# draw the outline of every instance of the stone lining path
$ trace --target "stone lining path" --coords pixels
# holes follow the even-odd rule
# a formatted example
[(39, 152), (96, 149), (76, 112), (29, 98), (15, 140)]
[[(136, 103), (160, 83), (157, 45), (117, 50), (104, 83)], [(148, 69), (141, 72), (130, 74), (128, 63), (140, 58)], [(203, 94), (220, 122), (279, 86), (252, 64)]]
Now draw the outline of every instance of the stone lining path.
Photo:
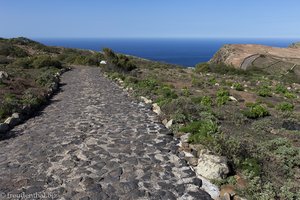
[(55, 199), (79, 199), (83, 200), (92, 199), (98, 200), (103, 199), (204, 199), (210, 199), (209, 195), (200, 189), (201, 180), (196, 178), (195, 174), (185, 162), (177, 156), (176, 140), (170, 135), (167, 129), (160, 124), (155, 114), (143, 104), (134, 101), (121, 89), (101, 75), (99, 68), (77, 68), (64, 74), (62, 78), (62, 91), (53, 98), (53, 102), (43, 110), (42, 114), (13, 129), (10, 133), (15, 136), (0, 142), (0, 199), (9, 199), (15, 195), (29, 195), (38, 194), (38, 198)]

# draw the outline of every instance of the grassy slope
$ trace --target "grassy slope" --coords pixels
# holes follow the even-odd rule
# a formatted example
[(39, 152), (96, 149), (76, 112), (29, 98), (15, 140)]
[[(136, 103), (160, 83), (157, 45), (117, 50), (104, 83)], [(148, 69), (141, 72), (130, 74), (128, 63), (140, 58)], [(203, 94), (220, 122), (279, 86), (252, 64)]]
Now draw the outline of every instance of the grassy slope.
[[(133, 88), (137, 96), (145, 96), (152, 99), (160, 105), (164, 113), (162, 118), (175, 119), (174, 131), (178, 133), (183, 132), (191, 132), (190, 142), (203, 145), (217, 153), (228, 158), (234, 170), (234, 174), (239, 174), (247, 183), (246, 187), (240, 186), (232, 175), (219, 184), (234, 184), (241, 194), (251, 199), (271, 199), (275, 198), (286, 199), (296, 198), (296, 192), (300, 190), (299, 186), (300, 169), (300, 153), (299, 149), (300, 143), (300, 102), (299, 98), (300, 84), (292, 82), (299, 80), (290, 78), (292, 74), (282, 77), (278, 74), (269, 74), (260, 70), (254, 69), (250, 71), (240, 71), (229, 67), (204, 64), (199, 65), (195, 70), (181, 68), (159, 63), (137, 59), (132, 59), (138, 68), (130, 72), (117, 73), (109, 70), (111, 77), (123, 79), (126, 85)], [(238, 101), (230, 101), (229, 96), (235, 97)]]

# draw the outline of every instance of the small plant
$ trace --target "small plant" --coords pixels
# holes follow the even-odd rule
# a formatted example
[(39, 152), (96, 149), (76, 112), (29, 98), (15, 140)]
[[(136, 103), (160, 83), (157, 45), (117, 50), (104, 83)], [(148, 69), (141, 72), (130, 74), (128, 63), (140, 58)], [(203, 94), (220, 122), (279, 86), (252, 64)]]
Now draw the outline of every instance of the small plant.
[(212, 136), (216, 133), (218, 132), (218, 127), (217, 125), (214, 121), (210, 120), (205, 119), (207, 120), (203, 120), (199, 122), (198, 122), (197, 126), (198, 130), (192, 134), (189, 138), (189, 142), (194, 143), (205, 143), (210, 142), (213, 140)]
[(264, 85), (260, 87), (259, 87), (257, 91), (257, 94), (262, 97), (270, 97), (272, 96), (271, 89), (271, 88), (265, 85)]
[(243, 114), (248, 118), (255, 119), (263, 117), (268, 116), (270, 115), (267, 109), (268, 108), (266, 108), (262, 105), (255, 103), (253, 104), (248, 104), (247, 107), (248, 107), (247, 109), (243, 111)]
[(186, 87), (182, 89), (182, 92), (183, 96), (189, 97), (191, 94), (190, 90), (188, 90), (190, 89)]
[(201, 103), (201, 105), (209, 107), (212, 105), (212, 100), (210, 96), (203, 96), (200, 103)]
[(277, 84), (275, 90), (276, 93), (280, 94), (284, 94), (288, 92), (288, 91), (284, 85), (282, 84)]
[(232, 86), (235, 90), (239, 91), (243, 91), (244, 89), (245, 88), (241, 85), (243, 84), (238, 83), (234, 83)]
[(297, 96), (294, 94), (290, 92), (286, 92), (285, 94), (284, 92), (284, 97), (288, 98), (289, 99), (295, 99)]
[(229, 95), (230, 95), (229, 91), (224, 89), (221, 89), (217, 91), (217, 96), (216, 101), (218, 106), (220, 106), (226, 104), (229, 100)]
[(215, 85), (217, 82), (216, 78), (213, 77), (209, 79), (208, 82), (213, 85)]
[(288, 102), (281, 102), (283, 103), (279, 103), (276, 107), (276, 109), (281, 111), (284, 112), (289, 112), (293, 111), (294, 107), (294, 105)]
[(252, 158), (246, 158), (241, 164), (241, 166), (240, 166), (243, 171), (247, 171), (253, 173), (254, 176), (259, 176), (261, 172), (261, 169), (258, 159)]

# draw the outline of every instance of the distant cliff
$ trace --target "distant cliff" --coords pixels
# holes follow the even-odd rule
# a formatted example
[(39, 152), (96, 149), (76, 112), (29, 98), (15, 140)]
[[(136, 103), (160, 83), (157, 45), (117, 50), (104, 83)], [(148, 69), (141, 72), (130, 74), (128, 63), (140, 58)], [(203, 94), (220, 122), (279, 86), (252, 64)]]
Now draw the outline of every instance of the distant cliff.
[(248, 69), (254, 67), (265, 69), (269, 71), (275, 72), (284, 73), (288, 70), (293, 69), (296, 73), (296, 74), (300, 75), (300, 43), (296, 43), (287, 48), (280, 48), (260, 45), (248, 44), (244, 44), (224, 45), (213, 57), (208, 63), (214, 64), (218, 64), (223, 63), (227, 65), (242, 69)]

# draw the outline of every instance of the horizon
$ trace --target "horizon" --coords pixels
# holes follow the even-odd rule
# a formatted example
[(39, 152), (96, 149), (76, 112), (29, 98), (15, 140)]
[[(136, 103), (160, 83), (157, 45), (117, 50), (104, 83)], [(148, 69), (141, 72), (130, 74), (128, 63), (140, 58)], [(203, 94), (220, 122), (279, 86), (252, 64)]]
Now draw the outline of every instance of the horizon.
[(0, 0), (0, 17), (5, 20), (0, 20), (0, 37), (9, 38), (20, 36), (31, 38), (105, 38), (110, 39), (127, 38), (125, 39), (139, 38), (143, 39), (148, 38), (194, 39), (199, 38), (256, 38), (287, 39), (300, 38), (300, 20), (299, 22), (300, 14), (297, 9), (300, 7), (300, 2), (295, 0), (291, 0), (287, 2), (276, 2), (269, 0), (265, 0), (263, 6), (259, 0), (248, 2), (241, 2), (237, 0), (230, 0), (225, 2), (216, 0), (204, 1), (191, 0), (188, 4), (179, 0), (167, 0), (162, 2), (157, 0), (149, 2), (134, 0), (127, 2), (118, 0), (106, 1), (101, 1), (92, 0), (88, 2), (83, 2), (79, 0), (71, 1), (61, 1), (57, 0), (47, 1), (29, 0), (25, 1), (11, 0), (10, 1)]

